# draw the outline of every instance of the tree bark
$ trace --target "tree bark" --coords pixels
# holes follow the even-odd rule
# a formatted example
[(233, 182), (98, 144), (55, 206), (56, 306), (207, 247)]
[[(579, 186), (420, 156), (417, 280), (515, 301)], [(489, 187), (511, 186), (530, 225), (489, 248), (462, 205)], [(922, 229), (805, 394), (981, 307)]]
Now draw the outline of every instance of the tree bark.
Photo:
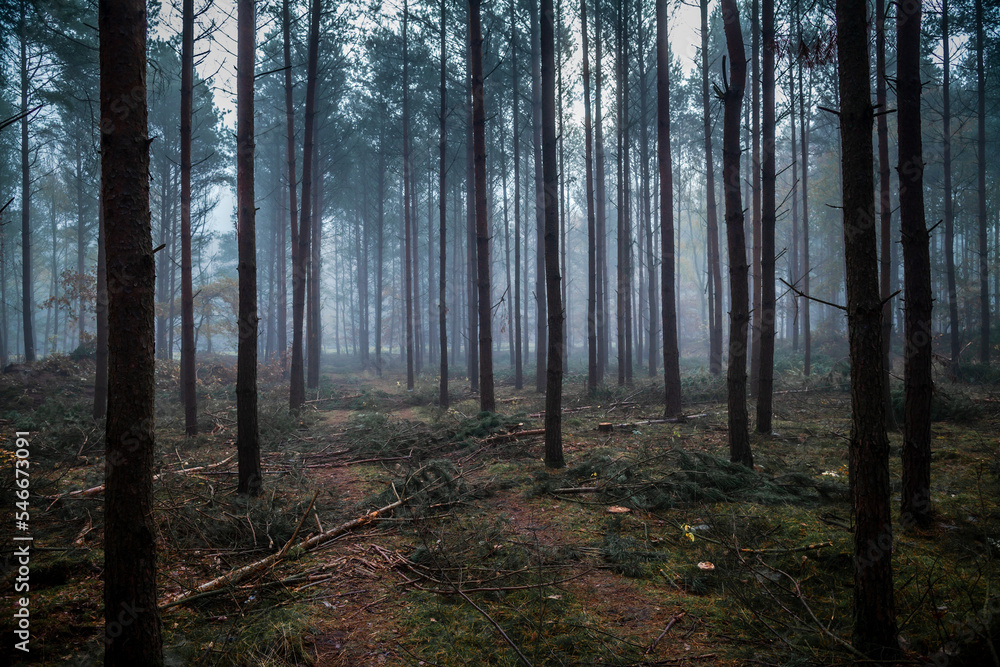
[[(808, 187), (809, 153), (809, 120), (806, 115), (806, 88), (803, 82), (803, 65), (800, 57), (798, 64), (798, 80), (800, 125), (799, 123), (801, 157), (800, 161), (801, 171), (802, 215), (801, 238), (801, 269), (802, 289), (805, 294), (810, 294), (810, 283), (809, 220)], [(811, 375), (811, 356), (812, 352), (811, 335), (811, 299), (802, 299), (803, 372), (805, 376)], [(802, 39), (802, 17), (800, 12), (798, 18), (800, 44)], [(800, 0), (796, 0), (796, 10), (800, 7)]]
[(585, 145), (585, 164), (588, 248), (588, 301), (587, 320), (588, 342), (588, 379), (587, 383), (588, 393), (593, 394), (597, 388), (598, 382), (597, 303), (597, 246), (596, 219), (594, 205), (593, 138), (590, 93), (589, 39), (587, 24), (587, 0), (580, 0), (581, 16), (581, 28), (583, 59), (584, 117)]
[(929, 234), (926, 227), (923, 197), (923, 163), (921, 131), (920, 29), (922, 10), (918, 3), (899, 6), (897, 11), (897, 94), (899, 139), (898, 143), (899, 165), (897, 170), (900, 186), (900, 220), (904, 264), (905, 312), (904, 418), (902, 456), (902, 514), (918, 526), (930, 525), (931, 517), (930, 488), (932, 369), (932, 298)]
[[(103, 200), (99, 196), (98, 207), (98, 224), (99, 228), (97, 278), (97, 289), (95, 311), (96, 334), (95, 347), (95, 385), (94, 395), (93, 418), (97, 420), (105, 418), (107, 410), (108, 382), (108, 300), (105, 228), (103, 205)], [(4, 336), (6, 331), (4, 326)]]
[(762, 308), (762, 215), (761, 148), (760, 127), (761, 116), (760, 105), (760, 49), (761, 33), (759, 0), (752, 0), (751, 7), (751, 116), (751, 161), (753, 253), (751, 270), (753, 287), (752, 326), (751, 337), (750, 391), (752, 397), (757, 398), (759, 387), (760, 353), (760, 343)]
[[(729, 362), (727, 375), (729, 440), (731, 461), (753, 468), (753, 460), (749, 440), (747, 405), (747, 339), (749, 315), (748, 271), (745, 238), (745, 218), (742, 205), (740, 171), (740, 120), (746, 81), (746, 57), (736, 0), (722, 0), (722, 11), (730, 64), (728, 87), (724, 83), (723, 95), (724, 113), (723, 146), (724, 195), (729, 258), (730, 302)], [(766, 43), (768, 6), (772, 0), (764, 0), (764, 31)], [(767, 373), (764, 363), (767, 359), (766, 354), (762, 354), (761, 377)], [(768, 64), (765, 59), (765, 100), (767, 95)], [(767, 195), (767, 182), (765, 177), (765, 212)], [(768, 120), (765, 101), (765, 129)], [(765, 395), (762, 387), (761, 398)]]
[(523, 389), (523, 356), (524, 350), (522, 332), (521, 285), (522, 268), (521, 263), (521, 227), (520, 136), (520, 92), (518, 70), (515, 1), (511, 0), (511, 37), (512, 118), (513, 132), (514, 196), (514, 248), (515, 252), (514, 271), (515, 350), (515, 390)]
[(322, 217), (324, 173), (319, 151), (321, 144), (316, 141), (313, 170), (312, 207), (312, 216), (308, 281), (308, 302), (307, 315), (308, 321), (307, 376), (306, 384), (308, 388), (315, 389), (319, 387), (319, 381), (322, 347), (322, 329), (320, 292), (322, 279), (321, 248)]
[(408, 38), (408, 3), (404, 0), (403, 11), (402, 34), (403, 45), (402, 56), (403, 61), (402, 80), (402, 141), (404, 205), (404, 275), (405, 327), (406, 334), (405, 345), (407, 389), (412, 391), (414, 387), (413, 273), (413, 222), (411, 214), (411, 198), (412, 180), (410, 160), (409, 113)]
[(706, 158), (707, 256), (709, 315), (710, 374), (720, 375), (722, 366), (722, 305), (721, 268), (717, 214), (715, 195), (715, 178), (712, 148), (709, 85), (709, 62), (708, 51), (709, 43), (708, 0), (700, 0), (701, 18), (702, 86), (704, 141)]
[(951, 360), (949, 365), (951, 375), (956, 378), (960, 375), (960, 342), (955, 264), (952, 177), (951, 138), (950, 81), (950, 52), (949, 9), (948, 0), (943, 0), (941, 20), (943, 58), (942, 63), (943, 74), (942, 79), (943, 111), (942, 117), (943, 145), (943, 180), (946, 272), (949, 313), (949, 333)]
[(466, 59), (467, 70), (466, 89), (466, 254), (467, 345), (467, 369), (471, 391), (478, 392), (480, 376), (479, 367), (478, 281), (475, 185), (475, 165), (473, 105), (472, 94), (472, 62), (471, 30), (467, 30)]
[(254, 174), (255, 143), (254, 135), (254, 63), (256, 26), (254, 0), (238, 0), (237, 116), (237, 213), (239, 268), (237, 383), (236, 387), (237, 409), (238, 493), (255, 496), (260, 494), (262, 487), (258, 419), (257, 376), (257, 341), (258, 325), (257, 302), (257, 275), (255, 231)]
[(34, 308), (31, 255), (30, 200), (31, 200), (30, 183), (28, 119), (28, 90), (29, 86), (27, 52), (26, 0), (21, 0), (19, 18), (21, 81), (20, 111), (21, 117), (21, 233), (22, 259), (22, 313), (24, 361), (30, 362), (36, 359), (33, 329), (33, 318)]
[(665, 418), (681, 415), (681, 390), (677, 333), (675, 285), (675, 259), (673, 205), (673, 176), (670, 140), (670, 89), (669, 70), (670, 64), (666, 0), (655, 0), (657, 29), (657, 153), (660, 187), (661, 276), (662, 320), (665, 396)]
[(532, 110), (534, 145), (536, 236), (535, 289), (536, 311), (536, 391), (541, 392), (546, 391), (547, 379), (543, 372), (546, 367), (546, 297), (545, 238), (545, 198), (542, 157), (542, 97), (540, 73), (540, 62), (538, 16), (539, 8), (536, 0), (530, 0), (531, 63), (532, 85)]
[(314, 138), (316, 85), (318, 65), (318, 48), (320, 19), (322, 8), (322, 0), (312, 0), (308, 49), (302, 182), (301, 207), (297, 238), (298, 251), (293, 270), (293, 345), (290, 378), (290, 409), (296, 413), (305, 402), (305, 378), (303, 352), (305, 297), (311, 235), (311, 203), (313, 150)]
[(883, 399), (886, 428), (892, 431), (897, 428), (890, 390), (892, 311), (892, 301), (890, 297), (892, 290), (893, 255), (892, 206), (890, 190), (890, 172), (887, 109), (885, 37), (885, 0), (875, 0), (876, 56), (876, 104), (880, 112), (877, 121), (879, 180), (880, 193), (879, 202), (880, 230), (880, 293), (883, 300), (882, 320), (883, 374)]
[[(294, 116), (290, 47), (290, 29), (289, 0), (282, 0), (282, 11), (283, 57), (286, 124), (287, 166), (286, 176), (288, 183), (291, 253), (293, 272), (293, 290), (295, 281), (294, 274), (298, 266), (298, 227), (296, 190), (297, 186), (296, 171)], [(281, 294), (279, 301), (279, 344), (281, 348), (283, 376), (288, 374), (287, 326), (287, 304), (285, 276), (286, 274), (284, 240), (283, 234), (280, 258)]]
[(109, 407), (106, 424), (104, 586), (105, 666), (163, 665), (161, 628), (156, 596), (156, 527), (153, 512), (155, 326), (155, 281), (149, 201), (149, 146), (146, 95), (146, 9), (143, 0), (100, 0), (99, 9), (101, 114), (102, 194), (105, 210), (109, 305)]
[[(762, 142), (763, 146), (761, 184), (760, 259), (760, 283), (761, 305), (759, 320), (759, 338), (760, 354), (758, 374), (756, 431), (767, 435), (772, 432), (773, 379), (775, 324), (775, 225), (776, 221), (775, 116), (775, 37), (774, 0), (762, 0), (762, 39), (763, 43), (762, 66)], [(730, 267), (735, 263), (730, 252)], [(734, 362), (730, 357), (730, 369)]]
[(605, 154), (603, 132), (602, 90), (603, 76), (602, 58), (603, 34), (603, 12), (601, 8), (601, 0), (595, 0), (595, 126), (594, 130), (595, 184), (595, 225), (597, 240), (596, 254), (597, 270), (596, 324), (598, 340), (598, 384), (602, 383), (607, 370), (610, 347), (610, 323), (608, 315), (607, 232)]
[(181, 219), (181, 368), (181, 395), (185, 416), (185, 435), (190, 436), (197, 434), (196, 386), (193, 299), (191, 244), (191, 163), (193, 72), (194, 24), (193, 0), (183, 0), (182, 17), (182, 33), (180, 135)]
[(495, 405), (492, 348), (490, 228), (487, 213), (486, 148), (485, 133), (485, 110), (483, 88), (482, 37), (480, 11), (481, 0), (469, 0), (473, 114), (473, 138), (475, 165), (475, 203), (479, 333), (480, 411), (495, 412)]
[(561, 437), (561, 414), (563, 367), (562, 361), (563, 327), (564, 314), (561, 301), (559, 263), (559, 206), (556, 145), (554, 8), (552, 0), (541, 0), (541, 19), (540, 23), (542, 144), (544, 189), (544, 232), (545, 274), (548, 320), (548, 344), (545, 407), (545, 465), (555, 469), (565, 465)]
[(985, 84), (983, 0), (975, 0), (976, 37), (977, 103), (978, 195), (978, 240), (981, 326), (980, 335), (980, 363), (989, 364), (991, 351), (989, 279), (986, 192), (986, 90)]
[(896, 646), (895, 606), (892, 579), (892, 521), (889, 503), (889, 444), (885, 431), (882, 405), (883, 359), (881, 339), (881, 299), (879, 295), (875, 229), (872, 134), (873, 110), (871, 106), (867, 9), (865, 0), (836, 0), (838, 44), (843, 200), (847, 303), (851, 365), (852, 425), (849, 448), (849, 474), (855, 530), (854, 535), (853, 646), (873, 657), (890, 657)]
[(447, 115), (446, 96), (447, 75), (446, 14), (446, 0), (441, 0), (440, 5), (441, 18), (440, 33), (440, 96), (439, 119), (439, 254), (440, 269), (438, 290), (439, 294), (439, 322), (440, 366), (439, 402), (441, 407), (447, 407), (449, 403), (448, 380), (446, 282), (446, 249), (447, 245), (446, 206), (446, 137), (446, 119)]

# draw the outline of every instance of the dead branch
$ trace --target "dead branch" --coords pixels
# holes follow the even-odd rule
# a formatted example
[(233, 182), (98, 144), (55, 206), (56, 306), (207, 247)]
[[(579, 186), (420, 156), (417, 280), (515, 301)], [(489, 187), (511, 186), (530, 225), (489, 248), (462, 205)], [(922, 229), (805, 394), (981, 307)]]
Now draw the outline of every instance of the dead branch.
[(489, 437), (483, 440), (483, 444), (488, 445), (499, 444), (517, 440), (524, 437), (545, 435), (545, 428), (539, 429), (532, 429), (516, 431), (504, 434)]
[(615, 423), (600, 423), (596, 429), (601, 432), (609, 432), (617, 429), (630, 428), (640, 426), (656, 424), (679, 423), (683, 423), (687, 420), (709, 416), (707, 412), (685, 416), (676, 418), (656, 419), (652, 419), (634, 422), (614, 424)]
[(660, 634), (645, 651), (644, 653), (648, 654), (655, 650), (656, 647), (663, 637), (667, 634), (674, 624), (686, 615), (686, 612), (682, 610), (671, 617), (663, 630)]

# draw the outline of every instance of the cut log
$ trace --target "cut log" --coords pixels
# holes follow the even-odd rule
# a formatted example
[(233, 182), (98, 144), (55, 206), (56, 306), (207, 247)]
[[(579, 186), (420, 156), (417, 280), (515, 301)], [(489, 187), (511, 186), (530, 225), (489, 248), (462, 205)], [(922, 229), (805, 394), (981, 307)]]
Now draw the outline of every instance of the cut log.
[(601, 432), (610, 432), (619, 429), (655, 424), (682, 423), (688, 420), (708, 416), (707, 412), (698, 414), (666, 419), (652, 419), (626, 423), (620, 423), (616, 424), (607, 422), (598, 424), (597, 430)]

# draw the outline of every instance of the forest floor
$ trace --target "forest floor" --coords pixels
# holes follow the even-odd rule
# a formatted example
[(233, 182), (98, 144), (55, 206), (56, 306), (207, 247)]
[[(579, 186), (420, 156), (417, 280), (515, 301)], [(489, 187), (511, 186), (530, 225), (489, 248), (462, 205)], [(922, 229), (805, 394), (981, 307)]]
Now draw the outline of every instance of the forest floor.
[[(542, 428), (543, 396), (529, 387), (516, 392), (507, 370), (497, 376), (498, 415), (482, 414), (465, 378), (453, 379), (451, 408), (437, 408), (437, 378), (425, 374), (412, 392), (398, 375), (380, 379), (335, 357), (300, 417), (287, 415), (287, 386), (272, 367), (262, 371), (260, 399), (264, 494), (252, 500), (235, 495), (235, 372), (226, 358), (199, 359), (199, 436), (184, 439), (175, 365), (158, 369), (156, 518), (160, 531), (159, 590), (164, 601), (347, 521), (366, 516), (366, 522), (315, 549), (291, 548), (283, 559), (252, 577), (163, 611), (165, 654), (170, 665), (851, 665), (852, 546), (847, 467), (850, 402), (843, 374), (780, 374), (772, 435), (753, 435), (754, 470), (728, 463), (724, 381), (694, 371), (684, 374), (685, 422), (642, 423), (661, 416), (662, 385), (643, 376), (633, 387), (609, 388), (587, 397), (579, 372), (567, 376), (563, 423), (567, 468), (549, 471), (542, 463), (542, 436), (518, 434)], [(12, 499), (14, 431), (28, 431), (31, 444), (31, 660), (13, 648), (11, 615), (1, 619), (0, 664), (98, 665), (102, 654), (102, 493), (92, 490), (103, 482), (103, 445), (99, 425), (89, 418), (93, 362), (60, 357), (0, 374), (0, 444), (2, 497)], [(900, 433), (891, 433), (897, 615), (905, 664), (1000, 665), (1000, 447), (1000, 384), (953, 384), (941, 378), (936, 396), (932, 493), (936, 521), (929, 530), (904, 530), (898, 515)], [(11, 600), (15, 573), (11, 547), (5, 550), (2, 591)], [(2, 525), (13, 526), (13, 499), (0, 507)], [(401, 499), (404, 505), (373, 517), (369, 512)]]

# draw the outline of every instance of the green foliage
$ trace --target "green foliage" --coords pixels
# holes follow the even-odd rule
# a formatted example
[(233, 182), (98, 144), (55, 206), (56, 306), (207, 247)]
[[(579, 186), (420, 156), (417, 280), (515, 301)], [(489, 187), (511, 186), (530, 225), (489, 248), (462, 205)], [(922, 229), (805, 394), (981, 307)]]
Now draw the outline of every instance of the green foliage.
[[(937, 382), (931, 404), (931, 422), (949, 422), (959, 424), (966, 424), (975, 422), (983, 416), (983, 407), (971, 396), (956, 385), (946, 385)], [(905, 394), (902, 386), (895, 386), (891, 392), (892, 408), (899, 423), (904, 422), (904, 404)]]

